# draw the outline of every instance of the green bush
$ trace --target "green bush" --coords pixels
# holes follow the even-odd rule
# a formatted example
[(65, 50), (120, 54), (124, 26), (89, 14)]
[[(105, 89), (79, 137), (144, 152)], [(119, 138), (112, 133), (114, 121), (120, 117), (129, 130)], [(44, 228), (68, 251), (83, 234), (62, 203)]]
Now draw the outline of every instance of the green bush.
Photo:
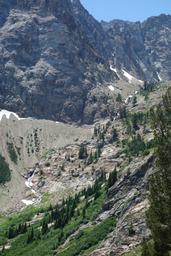
[(13, 143), (7, 143), (8, 152), (11, 160), (13, 162), (16, 164), (17, 164), (18, 160), (17, 154), (15, 149)]
[(0, 155), (0, 184), (4, 184), (6, 182), (10, 181), (11, 177), (11, 170), (9, 169), (9, 165), (7, 164), (4, 158)]

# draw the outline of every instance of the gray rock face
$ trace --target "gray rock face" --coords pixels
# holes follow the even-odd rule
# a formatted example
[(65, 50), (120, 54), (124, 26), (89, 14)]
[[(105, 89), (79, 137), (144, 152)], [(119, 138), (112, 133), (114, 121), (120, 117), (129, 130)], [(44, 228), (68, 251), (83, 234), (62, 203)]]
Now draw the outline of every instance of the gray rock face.
[[(97, 65), (105, 62), (103, 58), (93, 47), (93, 38), (89, 39), (84, 30), (78, 23), (74, 16), (74, 12), (69, 0), (57, 0), (45, 1), (12, 1), (6, 5), (6, 1), (1, 1), (3, 15), (1, 19), (0, 36), (0, 101), (0, 107), (13, 110), (27, 116), (32, 116), (57, 120), (81, 122), (83, 118), (83, 112), (86, 101), (86, 96), (89, 90), (95, 86), (97, 82), (93, 72), (99, 73), (98, 80), (101, 76), (101, 82), (104, 81), (102, 72), (98, 70)], [(103, 31), (100, 24), (96, 24)]]
[(108, 116), (106, 107), (99, 108), (101, 101), (94, 104), (92, 96), (97, 87), (113, 82), (117, 79), (117, 74), (109, 69), (110, 62), (119, 70), (123, 69), (140, 79), (145, 80), (150, 80), (171, 79), (170, 67), (171, 51), (170, 45), (171, 17), (164, 15), (157, 17), (150, 18), (145, 23), (135, 23), (119, 21), (113, 21), (109, 23), (99, 23), (84, 9), (79, 0), (30, 0), (26, 1), (20, 0), (0, 0), (0, 108), (4, 108), (18, 113), (22, 116), (30, 116), (67, 122), (91, 123), (97, 118)]
[(152, 17), (148, 19), (143, 23), (137, 22), (127, 22), (118, 20), (114, 20), (109, 23), (102, 22), (103, 27), (108, 35), (111, 43), (113, 47), (111, 54), (111, 59), (114, 66), (120, 69), (123, 68), (129, 72), (143, 80), (161, 80), (159, 79), (168, 80), (171, 78), (170, 70), (171, 50), (170, 41), (171, 43), (171, 37), (170, 33), (171, 29), (171, 15), (163, 15), (156, 17)]
[(142, 242), (144, 238), (149, 236), (149, 231), (146, 224), (146, 211), (148, 208), (148, 179), (153, 170), (154, 158), (151, 154), (144, 159), (136, 164), (136, 166), (134, 162), (133, 168), (127, 173), (124, 174), (114, 186), (110, 188), (107, 200), (104, 206), (104, 212), (102, 213), (102, 217), (113, 215), (117, 218), (117, 222), (115, 230), (109, 236), (107, 240), (103, 241), (98, 250), (91, 254), (91, 256), (101, 255), (122, 255), (129, 250)]

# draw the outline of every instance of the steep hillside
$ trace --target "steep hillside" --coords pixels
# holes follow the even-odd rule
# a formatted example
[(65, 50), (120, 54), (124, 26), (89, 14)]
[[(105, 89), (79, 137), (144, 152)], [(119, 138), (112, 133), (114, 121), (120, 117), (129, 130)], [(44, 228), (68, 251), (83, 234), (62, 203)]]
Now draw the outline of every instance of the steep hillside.
[[(95, 124), (93, 135), (90, 128), (74, 128), (72, 139), (69, 143), (55, 137), (56, 129), (65, 138), (67, 134), (67, 129), (66, 125), (48, 122), (53, 128), (52, 133), (48, 135), (48, 131), (40, 125), (49, 121), (23, 120), (18, 120), (21, 127), (25, 127), (22, 123), (26, 122), (28, 128), (29, 122), (33, 122), (32, 127), (38, 125), (42, 127), (42, 134), (38, 133), (37, 138), (41, 138), (42, 142), (55, 146), (34, 163), (31, 168), (27, 168), (21, 177), (22, 172), (18, 173), (20, 187), (12, 187), (15, 178), (13, 176), (10, 184), (6, 183), (6, 189), (2, 188), (4, 199), (1, 195), (2, 210), (7, 212), (16, 211), (24, 207), (24, 211), (16, 215), (2, 216), (0, 220), (3, 226), (0, 244), (5, 244), (6, 249), (3, 255), (16, 255), (24, 254), (43, 255), (43, 253), (58, 255), (109, 255), (114, 254), (119, 256), (142, 243), (144, 237), (150, 236), (146, 224), (145, 212), (148, 208), (148, 183), (149, 177), (154, 171), (154, 155), (153, 134), (150, 123), (151, 118), (149, 110), (160, 103), (170, 83), (161, 83), (148, 90), (141, 91), (136, 94), (136, 98), (130, 98), (128, 102), (122, 98), (120, 102), (120, 113), (112, 120), (105, 120)], [(14, 235), (6, 236), (6, 231), (13, 232), (9, 230), (11, 224), (14, 231)], [(25, 221), (27, 228), (22, 231), (17, 231), (19, 226), (25, 225)], [(48, 143), (44, 141), (43, 136), (50, 137)], [(13, 120), (2, 120), (1, 122), (13, 122)], [(31, 147), (36, 150), (34, 141)], [(61, 212), (54, 215), (58, 208)], [(33, 161), (36, 154), (32, 153)], [(43, 240), (47, 239), (46, 247)], [(15, 196), (10, 195), (15, 191)], [(78, 141), (78, 135), (82, 138)], [(92, 240), (92, 236), (97, 238)]]
[[(27, 185), (25, 183), (29, 177), (35, 164), (39, 162), (42, 157), (52, 150), (56, 150), (60, 148), (75, 142), (80, 143), (85, 140), (91, 137), (92, 132), (90, 127), (78, 127), (56, 122), (44, 120), (37, 120), (30, 118), (20, 119), (15, 113), (11, 114), (7, 111), (0, 111), (0, 115), (2, 119), (0, 121), (0, 156), (5, 157), (5, 161), (9, 164), (9, 167), (11, 171), (11, 181), (4, 186), (0, 186), (0, 197), (1, 211), (15, 211), (24, 205), (21, 201), (25, 196)], [(28, 172), (29, 168), (31, 169), (30, 173)], [(1, 171), (2, 169), (2, 162), (1, 164)]]
[[(171, 20), (170, 16), (164, 15), (157, 17), (153, 17), (142, 23), (139, 22), (135, 23), (115, 20), (108, 23), (99, 23), (84, 9), (79, 0), (70, 1), (70, 0), (33, 1), (11, 0), (10, 1), (0, 0), (0, 95), (0, 108), (16, 112), (23, 117), (33, 116), (39, 118), (55, 120), (67, 122), (88, 123), (92, 123), (98, 119), (106, 117), (110, 115), (109, 108), (115, 109), (115, 100), (112, 101), (110, 95), (115, 95), (114, 89), (112, 93), (108, 86), (117, 87), (117, 82), (122, 83), (129, 82), (131, 85), (138, 84), (142, 87), (145, 80), (152, 81), (168, 80), (171, 78), (170, 71), (170, 36)], [(106, 96), (105, 89), (107, 89), (109, 95)], [(103, 103), (103, 107), (98, 107)]]

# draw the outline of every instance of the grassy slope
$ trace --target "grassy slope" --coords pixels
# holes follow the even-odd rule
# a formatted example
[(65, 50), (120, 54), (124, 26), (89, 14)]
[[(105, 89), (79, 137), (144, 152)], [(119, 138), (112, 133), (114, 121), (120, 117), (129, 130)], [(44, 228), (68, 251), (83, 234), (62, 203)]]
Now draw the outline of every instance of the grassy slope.
[[(106, 196), (106, 189), (103, 185), (100, 190), (99, 196), (95, 200), (93, 195), (88, 198), (89, 203), (86, 210), (85, 218), (83, 221), (82, 215), (79, 216), (75, 215), (63, 229), (62, 241), (58, 241), (61, 236), (61, 229), (54, 229), (52, 226), (47, 234), (40, 237), (31, 243), (27, 243), (28, 232), (8, 241), (9, 244), (11, 244), (11, 248), (5, 251), (2, 255), (7, 256), (31, 256), (31, 255), (35, 256), (54, 255), (55, 250), (56, 251), (60, 244), (63, 244), (69, 236), (73, 234), (85, 223), (90, 223), (91, 228), (85, 228), (81, 234), (79, 238), (77, 237), (70, 241), (66, 246), (70, 248), (68, 253), (67, 248), (64, 255), (70, 256), (70, 251), (73, 250), (74, 252), (74, 244), (78, 250), (79, 248), (79, 252), (83, 252), (86, 250), (91, 251), (100, 241), (104, 239), (107, 234), (111, 231), (115, 224), (115, 220), (113, 218), (107, 219), (103, 222), (98, 225), (92, 225), (92, 222), (96, 217), (101, 210)], [(16, 226), (21, 223), (26, 222), (32, 220), (35, 215), (40, 212), (47, 212), (47, 209), (42, 209), (28, 208), (22, 212), (18, 214), (11, 215), (10, 217), (0, 217), (0, 227), (1, 245), (5, 242), (7, 242), (6, 236), (6, 232), (11, 224)], [(40, 220), (32, 224), (32, 225), (29, 229), (30, 230), (33, 226), (35, 231), (35, 236), (40, 230), (42, 221)], [(80, 202), (77, 208), (79, 208), (81, 213), (86, 203), (87, 203), (85, 199)], [(83, 251), (78, 245), (82, 246), (86, 242), (87, 246)], [(91, 239), (94, 242), (90, 242)], [(95, 238), (95, 240), (92, 239)]]

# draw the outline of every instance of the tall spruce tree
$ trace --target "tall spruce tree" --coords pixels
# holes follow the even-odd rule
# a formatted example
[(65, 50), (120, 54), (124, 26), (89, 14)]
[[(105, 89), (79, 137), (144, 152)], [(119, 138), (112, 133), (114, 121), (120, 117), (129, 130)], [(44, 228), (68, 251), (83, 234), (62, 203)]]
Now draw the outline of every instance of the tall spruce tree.
[(150, 207), (147, 216), (148, 224), (150, 228), (152, 233), (152, 237), (154, 241), (155, 256), (168, 256), (171, 249), (171, 88), (163, 99), (163, 105), (158, 107), (156, 111), (152, 111), (152, 115), (155, 141), (155, 153), (157, 158), (156, 167), (156, 171), (151, 178), (150, 185)]

